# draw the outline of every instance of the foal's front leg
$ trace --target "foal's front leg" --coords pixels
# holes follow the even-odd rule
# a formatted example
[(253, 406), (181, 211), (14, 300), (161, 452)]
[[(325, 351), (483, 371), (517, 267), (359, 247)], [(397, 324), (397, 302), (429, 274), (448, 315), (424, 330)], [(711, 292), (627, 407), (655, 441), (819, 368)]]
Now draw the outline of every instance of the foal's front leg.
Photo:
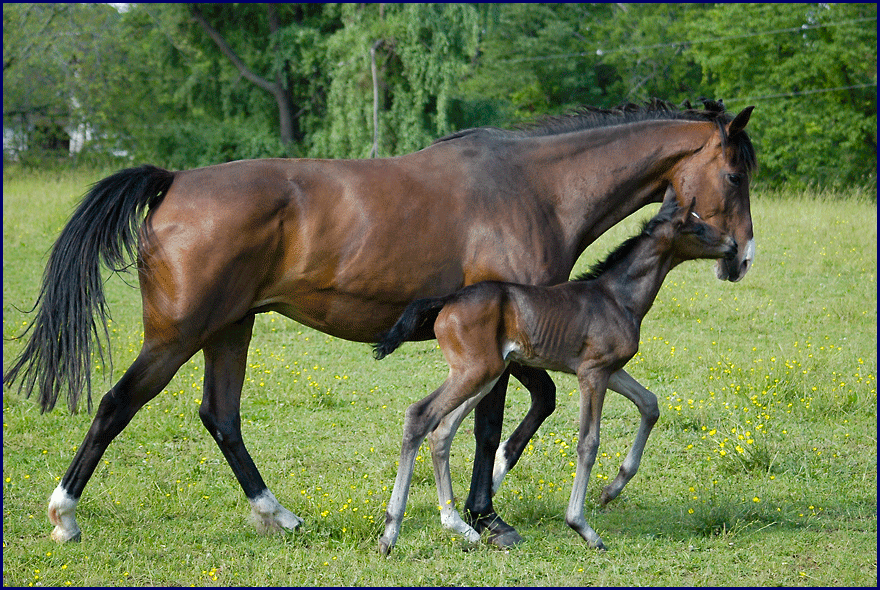
[(578, 461), (575, 477), (565, 519), (567, 524), (576, 531), (593, 548), (606, 549), (599, 535), (586, 521), (584, 514), (586, 492), (591, 470), (595, 462), (599, 443), (599, 425), (604, 398), (610, 375), (600, 370), (590, 370), (578, 371), (580, 391), (580, 424), (578, 446), (577, 445)]
[[(555, 386), (546, 371), (517, 365), (511, 365), (511, 374), (518, 378), (529, 390), (532, 400), (532, 404), (527, 414), (511, 436), (500, 445), (496, 453), (493, 473), (492, 492), (493, 496), (498, 490), (505, 476), (514, 466), (542, 423), (555, 410)], [(642, 417), (637, 443), (644, 431), (642, 447), (659, 415), (655, 397), (634, 380), (627, 372), (621, 369), (613, 374), (609, 382), (608, 388), (625, 396), (636, 404)], [(620, 486), (620, 490), (634, 474), (639, 462), (632, 450), (624, 465), (631, 466), (634, 460), (635, 466), (631, 474)], [(615, 495), (606, 499), (603, 504), (613, 499), (620, 493), (619, 488)], [(653, 409), (650, 405), (653, 396)], [(641, 450), (637, 456), (641, 458)]]
[(600, 496), (600, 504), (604, 506), (619, 496), (623, 488), (636, 473), (648, 438), (659, 417), (659, 409), (656, 396), (640, 384), (631, 376), (622, 369), (612, 374), (607, 387), (625, 396), (637, 406), (641, 416), (639, 428), (634, 442), (612, 483), (605, 487)]

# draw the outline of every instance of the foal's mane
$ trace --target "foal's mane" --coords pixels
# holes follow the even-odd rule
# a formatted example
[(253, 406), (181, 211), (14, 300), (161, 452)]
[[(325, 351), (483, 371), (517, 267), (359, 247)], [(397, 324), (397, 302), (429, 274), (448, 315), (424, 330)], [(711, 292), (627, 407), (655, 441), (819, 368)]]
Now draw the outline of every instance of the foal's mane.
[(434, 144), (466, 137), (492, 139), (542, 137), (645, 121), (674, 120), (713, 122), (718, 126), (724, 147), (732, 142), (735, 148), (735, 164), (742, 164), (750, 172), (756, 168), (755, 152), (748, 135), (743, 131), (731, 138), (726, 134), (726, 126), (734, 119), (725, 109), (722, 100), (715, 101), (701, 98), (703, 109), (693, 108), (689, 101), (685, 101), (680, 109), (668, 101), (655, 98), (642, 104), (627, 103), (608, 109), (589, 106), (582, 106), (568, 113), (557, 116), (548, 116), (510, 130), (493, 127), (481, 127), (462, 130), (436, 140)]
[(629, 238), (608, 254), (605, 259), (592, 265), (588, 271), (579, 275), (571, 280), (577, 282), (588, 281), (596, 279), (629, 255), (639, 242), (652, 234), (656, 227), (671, 220), (677, 209), (673, 208), (661, 208), (657, 215), (643, 223), (639, 233)]

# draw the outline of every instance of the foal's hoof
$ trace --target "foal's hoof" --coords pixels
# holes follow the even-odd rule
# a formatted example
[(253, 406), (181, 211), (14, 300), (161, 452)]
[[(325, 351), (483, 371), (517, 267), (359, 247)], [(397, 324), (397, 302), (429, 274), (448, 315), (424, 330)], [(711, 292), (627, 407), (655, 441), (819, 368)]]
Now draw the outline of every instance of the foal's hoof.
[(488, 529), (487, 541), (491, 544), (501, 549), (509, 549), (523, 542), (523, 538), (519, 534), (514, 528), (505, 522), (494, 512), (484, 515), (475, 514), (466, 510), (466, 517), (469, 525), (475, 529), (479, 534)]
[(384, 557), (388, 556), (392, 548), (391, 544), (383, 538), (380, 538), (378, 542), (379, 554)]

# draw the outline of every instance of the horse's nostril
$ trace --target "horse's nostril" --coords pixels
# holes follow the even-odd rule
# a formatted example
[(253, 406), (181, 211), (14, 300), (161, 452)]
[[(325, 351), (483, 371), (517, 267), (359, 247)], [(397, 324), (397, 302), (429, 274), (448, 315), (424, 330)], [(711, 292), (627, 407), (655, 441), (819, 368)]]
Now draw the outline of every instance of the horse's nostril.
[(738, 248), (734, 239), (728, 238), (727, 242), (728, 250), (725, 256), (726, 259), (730, 260), (735, 258), (738, 252)]

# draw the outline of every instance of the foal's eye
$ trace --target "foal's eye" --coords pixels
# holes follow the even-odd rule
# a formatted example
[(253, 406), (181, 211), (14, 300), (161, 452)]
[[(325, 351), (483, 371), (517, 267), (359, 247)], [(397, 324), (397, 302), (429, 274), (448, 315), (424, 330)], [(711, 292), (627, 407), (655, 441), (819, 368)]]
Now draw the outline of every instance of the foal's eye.
[(733, 186), (738, 187), (741, 183), (743, 178), (741, 174), (735, 173), (727, 174), (726, 178), (729, 183)]

